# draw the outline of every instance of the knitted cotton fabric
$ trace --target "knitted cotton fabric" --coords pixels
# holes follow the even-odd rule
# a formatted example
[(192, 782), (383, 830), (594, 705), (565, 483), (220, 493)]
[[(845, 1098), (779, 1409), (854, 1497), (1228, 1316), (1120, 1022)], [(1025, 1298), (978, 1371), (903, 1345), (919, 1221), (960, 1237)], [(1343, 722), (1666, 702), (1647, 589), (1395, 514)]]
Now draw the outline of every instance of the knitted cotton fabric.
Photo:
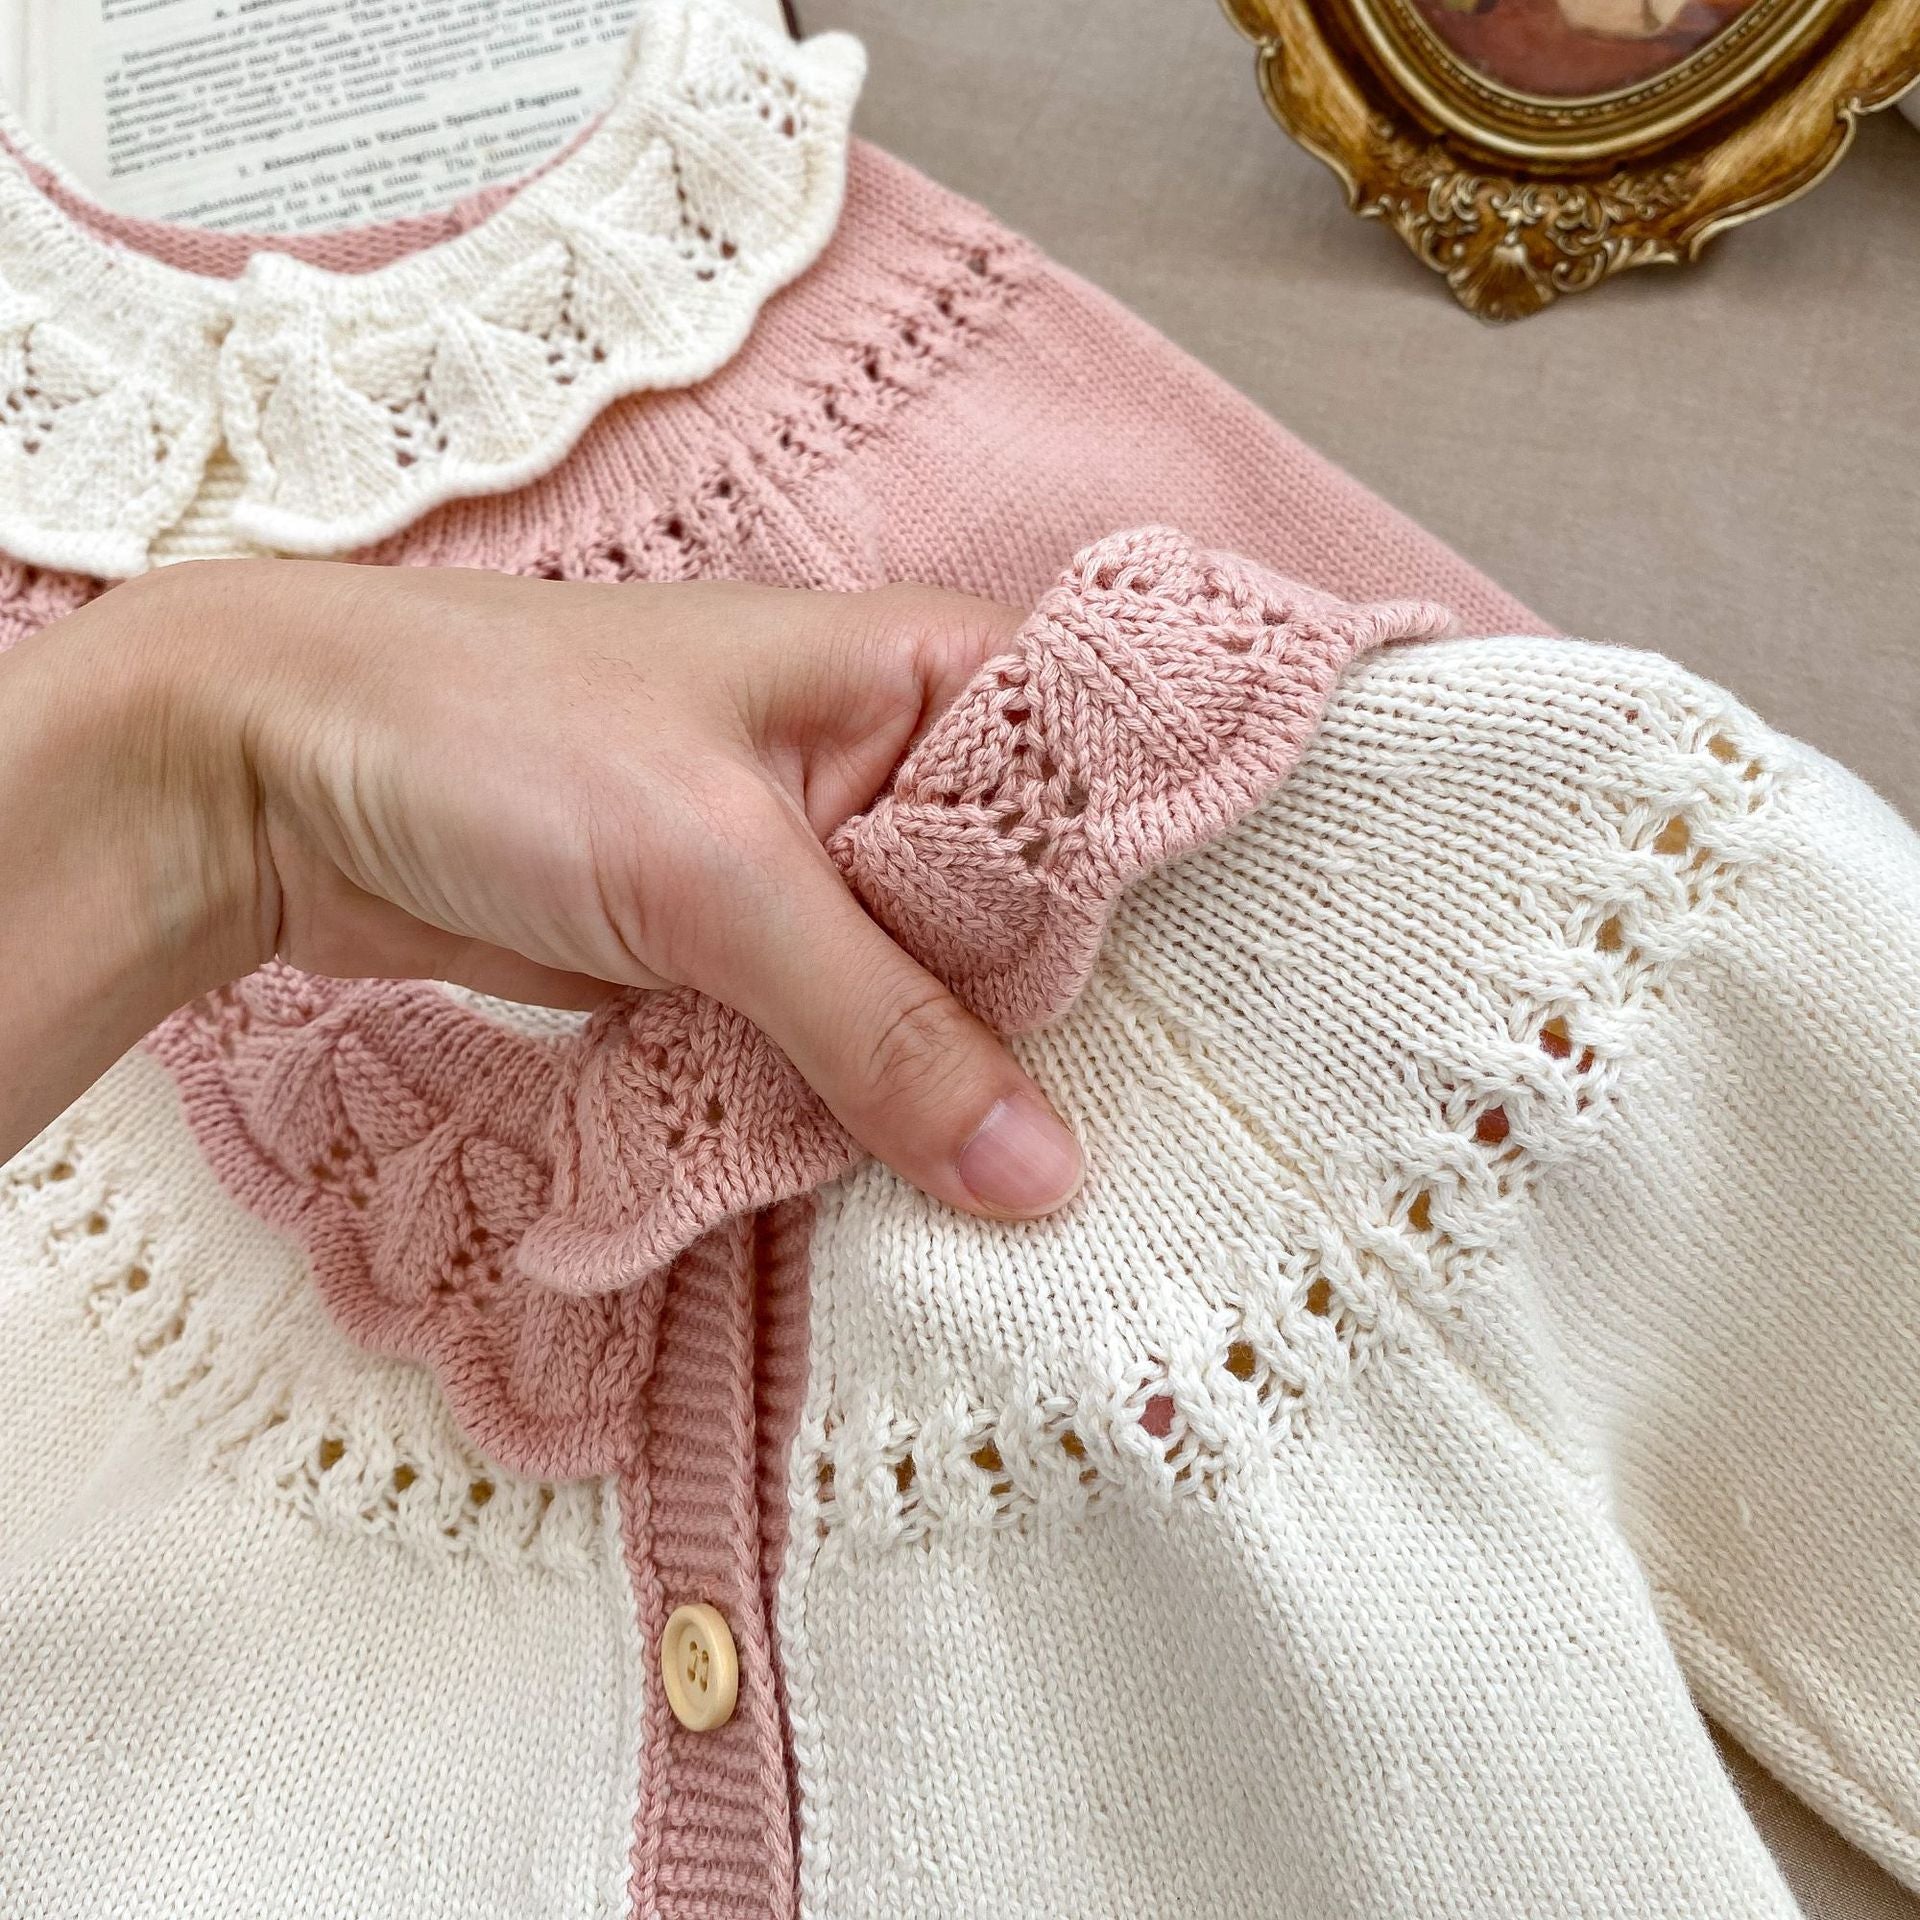
[[(1087, 1142), (1089, 1183), (1064, 1216), (1015, 1228), (950, 1215), (869, 1165), (753, 1028), (694, 994), (630, 999), (581, 1025), (419, 985), (320, 982), (274, 967), (172, 1020), (1, 1175), (0, 1660), (12, 1737), (0, 1788), (0, 1889), (8, 1914), (228, 1910), (429, 1914), (1743, 1914), (1793, 1911), (1696, 1718), (1695, 1697), (1893, 1870), (1920, 1879), (1912, 1517), (1920, 1465), (1890, 1415), (1913, 1387), (1920, 866), (1909, 834), (1847, 777), (1666, 663), (1543, 638), (1381, 643), (1536, 622), (1128, 318), (972, 209), (856, 145), (831, 241), (850, 53), (794, 53), (699, 8), (650, 11), (606, 127), (659, 129), (694, 195), (644, 202), (673, 259), (636, 247), (592, 334), (619, 373), (516, 491), (445, 499), (362, 557), (598, 579), (732, 575), (838, 588), (920, 577), (1032, 607), (1025, 626), (831, 850), (869, 910), (1004, 1030)], [(0, 194), (121, 263), (164, 254), (170, 296), (221, 318), (156, 346), (211, 368), (213, 445), (148, 534), (108, 515), (126, 567), (265, 531), (246, 455), (256, 301), (291, 338), (351, 338), (273, 470), (313, 546), (350, 548), (418, 438), (354, 439), (358, 396), (404, 417), (420, 391), (418, 308), (369, 309), (379, 271), (442, 288), (447, 238), (507, 247), (502, 195), (433, 223), (299, 241), (308, 272), (264, 273), (256, 246), (99, 218), (37, 161)], [(4, 617), (25, 631), (100, 585), (29, 565), (41, 537), (105, 538), (85, 499), (40, 477), (17, 429)], [(716, 1732), (679, 1727), (656, 1684), (659, 1629), (683, 1599), (719, 1606), (741, 1651), (741, 1705)], [(527, 358), (458, 315), (432, 436), (499, 445)], [(559, 313), (598, 206), (562, 160), (515, 280), (529, 312)], [(682, 273), (690, 217), (702, 263), (742, 277), (731, 305)], [(28, 317), (11, 336), (23, 364), (61, 331)], [(664, 328), (687, 337), (671, 364), (627, 350)], [(805, 177), (755, 170), (767, 127)]]

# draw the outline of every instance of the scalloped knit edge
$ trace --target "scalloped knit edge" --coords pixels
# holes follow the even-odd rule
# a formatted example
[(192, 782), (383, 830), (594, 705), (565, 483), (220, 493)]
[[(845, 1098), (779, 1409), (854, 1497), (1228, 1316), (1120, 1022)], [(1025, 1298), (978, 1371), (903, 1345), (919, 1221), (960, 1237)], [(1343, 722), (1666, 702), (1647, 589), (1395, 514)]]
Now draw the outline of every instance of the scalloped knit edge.
[[(724, 1221), (815, 1189), (858, 1163), (859, 1151), (769, 1041), (734, 1012), (691, 992), (634, 996), (596, 1017), (579, 1041), (558, 1046), (512, 1034), (421, 983), (319, 982), (277, 967), (169, 1020), (149, 1043), (174, 1072), (208, 1160), (242, 1201), (307, 1244), (330, 1309), (354, 1339), (433, 1367), (469, 1436), (505, 1464), (538, 1474), (602, 1471), (618, 1457), (623, 1384), (647, 1377), (671, 1261)], [(1003, 1030), (1030, 1028), (1061, 1013), (1082, 986), (1115, 897), (1141, 873), (1225, 830), (1274, 790), (1299, 758), (1346, 663), (1382, 641), (1439, 634), (1448, 617), (1424, 602), (1348, 608), (1238, 558), (1197, 552), (1177, 534), (1149, 528), (1089, 547), (1023, 626), (1013, 653), (987, 664), (904, 764), (891, 792), (833, 837), (832, 853), (875, 912)], [(1014, 740), (1047, 699), (1080, 730), (1076, 750), (1113, 790), (1064, 833), (1058, 863), (1030, 862), (1004, 827), (998, 787), (1026, 763), (1029, 794), (1058, 797), (1079, 778), (1065, 736)], [(975, 882), (970, 925), (1012, 945), (963, 983), (926, 948), (969, 920), (915, 887), (911, 858), (929, 850)], [(685, 1110), (704, 1115), (716, 1083), (758, 1106), (675, 1159), (675, 1113), (653, 1103), (649, 1047)], [(475, 1166), (529, 1155), (528, 1171), (549, 1179), (545, 1210), (518, 1229), (512, 1194), (481, 1191)], [(663, 1022), (699, 1037), (678, 1052), (659, 1039)], [(476, 1244), (494, 1292), (472, 1296)], [(521, 1102), (503, 1127), (501, 1100), (517, 1084)], [(959, 769), (971, 792), (943, 798)]]
[[(1416, 602), (1347, 607), (1237, 557), (1196, 552), (1180, 534), (1150, 527), (1087, 548), (1020, 630), (1013, 653), (987, 664), (904, 762), (888, 794), (831, 838), (829, 852), (872, 916), (988, 1023), (1006, 1034), (1025, 1032), (1061, 1014), (1086, 982), (1115, 899), (1140, 876), (1224, 831), (1279, 786), (1300, 756), (1340, 673), (1354, 657), (1389, 640), (1433, 637), (1450, 624), (1444, 609)], [(625, 1286), (666, 1262), (720, 1220), (806, 1192), (857, 1165), (861, 1151), (768, 1040), (740, 1016), (687, 991), (623, 996), (588, 1025), (557, 1108), (553, 1207), (519, 1242), (518, 1265), (536, 1283), (570, 1293)], [(1049, 775), (1027, 789), (1020, 810), (1086, 785), (1079, 813), (1055, 818), (1036, 857), (1030, 837), (1002, 850), (1021, 755)], [(966, 910), (983, 935), (1025, 924), (1027, 936), (988, 960), (936, 950)], [(1134, 736), (1139, 765), (1129, 774), (1101, 723)], [(650, 1056), (666, 1056), (671, 1089), (633, 1070)], [(1170, 743), (1185, 727), (1184, 765)]]
[[(196, 274), (96, 236), (39, 190), (25, 166), (42, 171), (78, 202), (89, 198), (16, 122), (0, 114), (0, 229), (13, 226), (24, 285), (4, 289), (38, 312), (24, 330), (102, 305), (100, 287), (130, 284), (131, 304), (176, 320), (118, 362), (131, 372), (106, 389), (151, 417), (166, 410), (174, 443), (143, 485), (109, 503), (99, 525), (68, 525), (29, 499), (0, 515), (0, 549), (29, 564), (106, 578), (131, 577), (153, 564), (157, 544), (194, 507), (216, 448), (229, 444), (247, 483), (227, 522), (236, 542), (310, 555), (345, 553), (395, 534), (451, 500), (518, 489), (560, 464), (602, 411), (632, 394), (690, 386), (712, 375), (739, 351), (766, 300), (805, 271), (831, 241), (843, 203), (852, 111), (866, 67), (863, 49), (847, 34), (825, 33), (798, 44), (715, 0), (647, 0), (634, 24), (609, 109), (579, 143), (472, 228), (363, 274), (324, 271), (277, 253), (257, 253), (236, 280)], [(293, 291), (322, 334), (339, 327), (343, 306), (358, 301), (391, 327), (430, 326), (451, 300), (471, 300), (498, 259), (522, 260), (592, 224), (596, 206), (627, 182), (658, 141), (680, 61), (701, 22), (754, 48), (779, 73), (811, 88), (821, 114), (803, 202), (777, 243), (739, 259), (697, 341), (678, 353), (618, 340), (573, 386), (533, 450), (513, 460), (449, 462), (410, 484), (402, 467), (382, 500), (363, 511), (321, 515), (275, 504), (272, 494), (285, 490), (260, 429), (249, 315), (261, 296)], [(82, 326), (75, 343), (97, 357), (109, 350)], [(396, 320), (395, 294), (406, 294), (406, 318)]]

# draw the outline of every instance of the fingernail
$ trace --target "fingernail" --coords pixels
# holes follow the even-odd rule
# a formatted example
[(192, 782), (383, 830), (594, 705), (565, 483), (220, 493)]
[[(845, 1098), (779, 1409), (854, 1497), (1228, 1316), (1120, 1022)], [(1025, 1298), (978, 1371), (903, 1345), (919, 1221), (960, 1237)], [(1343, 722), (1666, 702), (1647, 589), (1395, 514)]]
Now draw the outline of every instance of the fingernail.
[(1063, 1204), (1078, 1190), (1084, 1175), (1084, 1162), (1076, 1141), (1049, 1107), (1035, 1095), (1023, 1092), (1004, 1097), (994, 1106), (961, 1151), (956, 1167), (962, 1182), (978, 1203), (992, 1211), (1023, 1218), (1048, 1213)]

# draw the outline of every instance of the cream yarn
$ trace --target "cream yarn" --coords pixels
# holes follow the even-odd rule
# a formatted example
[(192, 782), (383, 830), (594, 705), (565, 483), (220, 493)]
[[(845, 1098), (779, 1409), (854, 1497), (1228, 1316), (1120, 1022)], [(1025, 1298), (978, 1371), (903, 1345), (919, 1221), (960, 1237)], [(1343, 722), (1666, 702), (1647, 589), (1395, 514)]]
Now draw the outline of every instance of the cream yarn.
[(947, 1215), (872, 1166), (831, 1192), (815, 1239), (812, 1390), (792, 1468), (794, 1522), (782, 1611), (808, 1817), (804, 1908), (811, 1913), (1748, 1916), (1794, 1910), (1715, 1760), (1687, 1689), (1892, 1871), (1920, 1883), (1920, 1460), (1912, 1440), (1920, 1127), (1920, 849), (1860, 785), (1667, 662), (1558, 641), (1485, 640), (1390, 651), (1351, 670), (1294, 779), (1250, 821), (1127, 896), (1087, 993), (1022, 1053), (1083, 1130), (1097, 1175), (1068, 1217), (1010, 1231)]
[(257, 550), (336, 555), (394, 533), (449, 499), (519, 487), (556, 465), (595, 416), (621, 395), (700, 382), (734, 356), (766, 298), (814, 261), (833, 233), (842, 201), (850, 115), (865, 67), (858, 43), (834, 33), (797, 45), (726, 6), (651, 0), (635, 30), (607, 115), (543, 176), (451, 238), (363, 272), (324, 271), (284, 251), (259, 250), (231, 281), (190, 271), (95, 236), (41, 192), (59, 173), (17, 126), (0, 131), (31, 168), (0, 163), (0, 548), (35, 565), (109, 577), (138, 573), (155, 559)]

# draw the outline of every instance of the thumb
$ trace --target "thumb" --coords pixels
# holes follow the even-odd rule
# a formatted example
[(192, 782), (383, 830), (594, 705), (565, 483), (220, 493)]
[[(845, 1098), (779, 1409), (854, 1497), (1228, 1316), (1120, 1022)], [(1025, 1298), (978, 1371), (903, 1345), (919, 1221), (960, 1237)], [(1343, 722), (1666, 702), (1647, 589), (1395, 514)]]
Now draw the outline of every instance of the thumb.
[(1074, 1196), (1084, 1172), (1076, 1140), (1000, 1039), (869, 919), (815, 838), (796, 818), (793, 853), (782, 886), (758, 901), (760, 927), (731, 926), (721, 979), (708, 967), (703, 986), (739, 1009), (777, 1043), (832, 1112), (865, 1149), (925, 1192), (956, 1207), (994, 1217), (1029, 1218), (1051, 1212)]

